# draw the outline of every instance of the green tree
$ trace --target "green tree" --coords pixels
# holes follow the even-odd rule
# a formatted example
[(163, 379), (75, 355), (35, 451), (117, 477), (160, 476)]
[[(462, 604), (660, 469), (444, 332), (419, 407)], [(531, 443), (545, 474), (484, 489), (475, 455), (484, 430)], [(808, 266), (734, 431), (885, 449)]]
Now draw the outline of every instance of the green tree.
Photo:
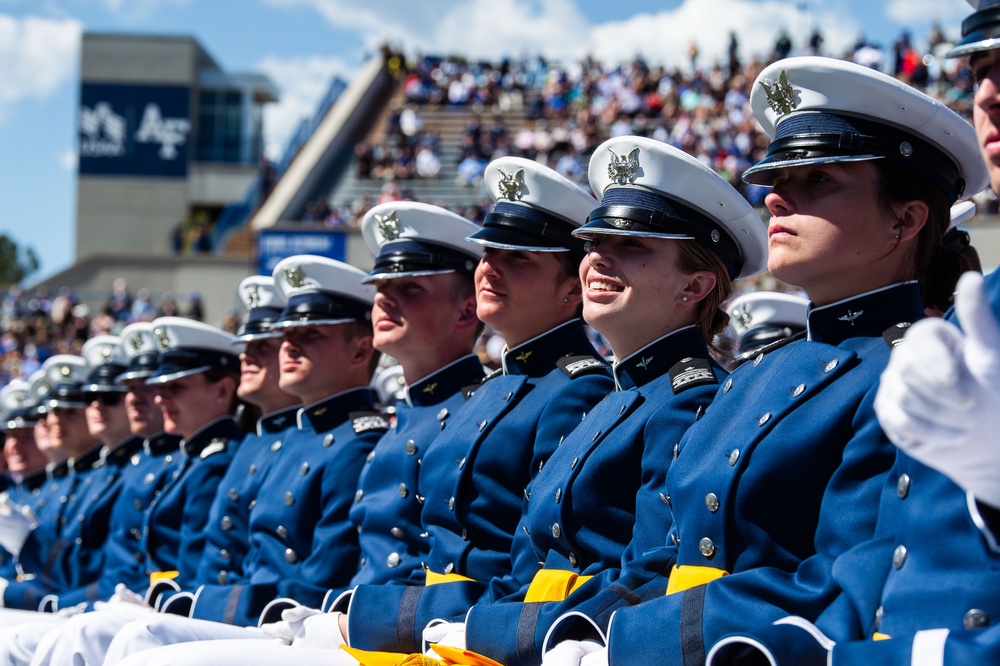
[(40, 263), (32, 247), (19, 248), (17, 243), (6, 234), (0, 233), (0, 284), (18, 284), (38, 269)]

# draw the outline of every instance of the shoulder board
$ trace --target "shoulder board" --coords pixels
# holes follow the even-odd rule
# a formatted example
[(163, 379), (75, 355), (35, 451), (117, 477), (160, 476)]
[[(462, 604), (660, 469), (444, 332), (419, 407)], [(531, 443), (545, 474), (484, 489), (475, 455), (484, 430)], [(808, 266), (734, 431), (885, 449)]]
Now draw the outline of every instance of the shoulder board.
[(741, 355), (735, 359), (731, 367), (730, 372), (747, 362), (755, 359), (760, 355), (774, 351), (792, 342), (805, 338), (807, 334), (804, 330), (789, 336), (775, 341), (761, 347), (748, 355)]
[(227, 448), (227, 440), (220, 438), (215, 438), (200, 452), (200, 458), (204, 459), (217, 453), (224, 452)]
[(711, 364), (704, 358), (687, 358), (673, 365), (669, 371), (673, 393), (677, 394), (692, 388), (700, 386), (719, 384)]
[(572, 379), (578, 377), (590, 374), (603, 373), (607, 374), (608, 368), (606, 363), (597, 357), (590, 355), (583, 355), (579, 356), (565, 356), (557, 360), (558, 367), (568, 376)]
[(371, 412), (353, 416), (352, 426), (356, 434), (374, 430), (384, 432), (390, 430), (390, 424), (384, 417), (376, 412)]
[(901, 322), (892, 326), (883, 332), (883, 338), (891, 349), (903, 342), (904, 335), (911, 325), (911, 322)]

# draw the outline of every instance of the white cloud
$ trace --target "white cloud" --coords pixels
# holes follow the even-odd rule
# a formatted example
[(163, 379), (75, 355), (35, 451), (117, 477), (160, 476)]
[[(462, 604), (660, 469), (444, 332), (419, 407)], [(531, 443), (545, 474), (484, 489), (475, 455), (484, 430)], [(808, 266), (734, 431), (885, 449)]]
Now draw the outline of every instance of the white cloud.
[(350, 82), (357, 71), (338, 58), (314, 57), (286, 60), (269, 57), (259, 62), (255, 69), (269, 76), (280, 90), (280, 101), (274, 104), (266, 105), (264, 113), (265, 151), (273, 159), (278, 158), (301, 121), (313, 115), (335, 76), (339, 76), (346, 82)]
[(74, 148), (65, 151), (58, 155), (57, 158), (58, 164), (61, 169), (65, 171), (75, 172), (78, 165), (78, 158), (79, 158), (77, 150)]
[(0, 15), (0, 119), (7, 115), (11, 106), (27, 98), (43, 99), (74, 78), (77, 66), (82, 25), (76, 20), (53, 20), (37, 17), (14, 18), (6, 15)]

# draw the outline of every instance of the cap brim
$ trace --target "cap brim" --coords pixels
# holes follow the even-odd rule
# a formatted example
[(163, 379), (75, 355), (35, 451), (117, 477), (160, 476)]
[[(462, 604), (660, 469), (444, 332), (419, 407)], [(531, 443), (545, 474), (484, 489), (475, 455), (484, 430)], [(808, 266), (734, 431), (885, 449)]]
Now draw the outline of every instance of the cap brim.
[(784, 168), (822, 164), (868, 161), (879, 159), (886, 159), (882, 155), (866, 154), (864, 155), (836, 155), (797, 159), (790, 159), (782, 160), (775, 156), (767, 157), (745, 171), (742, 175), (744, 182), (757, 185), (770, 186), (773, 181), (774, 176), (773, 172)]
[(271, 326), (271, 330), (275, 331), (292, 328), (296, 328), (314, 326), (339, 325), (359, 321), (358, 319), (352, 318), (341, 318), (337, 319), (298, 319), (294, 320), (277, 322)]
[(605, 219), (596, 219), (585, 224), (572, 233), (576, 237), (585, 240), (597, 235), (608, 235), (655, 238), (682, 240), (695, 240), (691, 235), (651, 231), (636, 231), (632, 229), (619, 229)]
[(155, 373), (146, 379), (146, 385), (155, 385), (167, 383), (189, 376), (205, 372), (215, 366), (210, 365), (206, 365), (190, 369), (186, 369), (172, 372), (168, 371), (164, 374)]
[(1000, 47), (1000, 36), (990, 36), (982, 32), (975, 32), (963, 39), (952, 48), (945, 53), (945, 58), (954, 58), (963, 56), (978, 52)]
[(235, 346), (243, 343), (260, 340), (269, 339), (281, 338), (282, 334), (269, 331), (262, 333), (248, 333), (237, 336), (232, 342), (231, 345)]
[(524, 235), (506, 229), (494, 227), (490, 228), (484, 228), (465, 238), (469, 242), (496, 249), (529, 251), (536, 252), (570, 252), (569, 248), (558, 246), (535, 245), (528, 241)]
[(375, 272), (369, 273), (366, 277), (361, 280), (362, 284), (368, 284), (375, 281), (402, 278), (424, 277), (427, 276), (455, 273), (456, 269), (442, 269), (440, 270), (405, 271), (399, 272)]
[(83, 386), (81, 390), (85, 392), (109, 392), (123, 393), (127, 391), (125, 388), (116, 384), (104, 383), (106, 384), (92, 383)]

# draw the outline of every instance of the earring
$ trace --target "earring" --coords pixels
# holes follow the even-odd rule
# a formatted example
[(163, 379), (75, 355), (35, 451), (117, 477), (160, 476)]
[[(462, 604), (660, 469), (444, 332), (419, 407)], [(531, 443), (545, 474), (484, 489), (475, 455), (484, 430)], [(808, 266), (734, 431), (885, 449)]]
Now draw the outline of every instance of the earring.
[(568, 297), (564, 297), (563, 301), (564, 303), (568, 303), (569, 301)]
[(687, 302), (689, 299), (689, 297), (687, 296), (683, 296), (682, 299), (683, 302)]
[(900, 234), (898, 233), (894, 235), (894, 239), (897, 240), (901, 239), (900, 238)]

